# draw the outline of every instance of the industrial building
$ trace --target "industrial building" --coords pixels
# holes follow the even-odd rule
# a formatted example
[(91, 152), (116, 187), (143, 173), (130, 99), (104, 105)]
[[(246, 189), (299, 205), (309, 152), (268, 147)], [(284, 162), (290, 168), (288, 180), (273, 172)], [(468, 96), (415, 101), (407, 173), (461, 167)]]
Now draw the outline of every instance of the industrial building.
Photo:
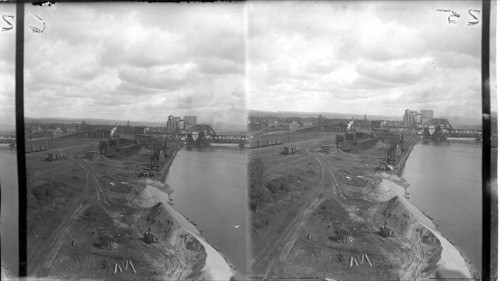
[(165, 159), (165, 155), (161, 152), (163, 151), (158, 151), (156, 152), (150, 156), (150, 169), (158, 171), (158, 170)]
[(324, 125), (324, 131), (329, 132), (346, 132), (348, 124), (340, 123), (336, 123), (338, 124), (334, 124)]
[(143, 126), (136, 126), (138, 127), (134, 127), (134, 134), (138, 135), (136, 134), (138, 134), (142, 135), (146, 133), (147, 129), (147, 127)]
[(149, 145), (153, 140), (153, 137), (148, 135), (137, 135), (139, 134), (135, 135), (135, 139), (137, 144)]
[(395, 163), (401, 154), (401, 148), (400, 144), (395, 144), (388, 150), (387, 155), (387, 160), (388, 164), (395, 164)]
[(407, 109), (406, 109), (403, 117), (403, 121), (404, 127), (415, 127), (419, 125), (423, 124), (433, 119), (433, 110), (424, 110), (422, 109), (420, 113)]
[(408, 109), (406, 109), (403, 118), (404, 127), (416, 127), (417, 123), (417, 115), (418, 115), (417, 111), (413, 111)]
[(371, 121), (371, 128), (374, 129), (378, 129), (382, 128), (382, 127), (385, 122), (385, 121), (378, 120), (375, 120)]
[(167, 133), (172, 134), (172, 133), (176, 133), (179, 129), (179, 123), (181, 119), (180, 117), (177, 117), (170, 115), (168, 118), (166, 126), (167, 128)]
[(390, 131), (387, 129), (372, 129), (372, 133), (375, 139), (376, 138), (386, 138), (390, 135)]
[(373, 138), (370, 138), (366, 139), (360, 139), (356, 140), (351, 143), (352, 144), (351, 151), (358, 151), (367, 150), (375, 146), (380, 140), (381, 139)]

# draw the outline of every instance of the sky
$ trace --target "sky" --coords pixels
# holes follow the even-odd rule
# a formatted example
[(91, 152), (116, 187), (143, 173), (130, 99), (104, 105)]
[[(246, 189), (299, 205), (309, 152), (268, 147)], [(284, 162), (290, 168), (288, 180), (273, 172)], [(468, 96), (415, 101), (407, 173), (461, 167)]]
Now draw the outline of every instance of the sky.
[[(197, 115), (200, 122), (236, 124), (243, 125), (247, 119), (246, 110), (321, 112), (401, 116), (405, 109), (433, 109), (436, 116), (457, 116), (479, 120), (481, 111), (480, 65), (481, 39), (481, 13), (471, 12), (479, 18), (479, 24), (468, 26), (468, 22), (475, 22), (467, 9), (482, 9), (479, 1), (416, 2), (374, 1), (265, 2), (239, 3), (159, 3), (60, 3), (41, 7), (27, 4), (25, 14), (25, 117), (61, 117), (163, 122), (170, 116)], [(10, 31), (0, 31), (0, 124), (14, 124), (15, 25)], [(437, 9), (450, 9), (461, 15), (454, 24), (448, 22), (449, 12), (441, 12)], [(2, 15), (15, 15), (15, 5), (2, 3)], [(492, 80), (492, 94), (496, 93), (496, 80)], [(35, 27), (44, 32), (34, 33), (29, 27)], [(495, 100), (491, 110), (498, 110)], [(496, 75), (494, 64), (492, 76)]]
[[(9, 27), (3, 20), (0, 25), (0, 131), (5, 130), (10, 130), (15, 124), (15, 47), (16, 49), (15, 40), (15, 19), (9, 17), (5, 17), (13, 23), (12, 30), (1, 31), (2, 30)], [(0, 14), (7, 16), (15, 16), (15, 4), (0, 4)], [(7, 127), (3, 126), (5, 125), (10, 125)]]
[[(402, 116), (406, 108), (415, 110), (432, 109), (435, 116), (456, 116), (481, 119), (481, 23), (467, 27), (467, 22), (475, 21), (468, 13), (468, 9), (481, 9), (481, 1), (433, 2), (361, 1), (351, 2), (325, 1), (304, 3), (293, 1), (285, 3), (253, 2), (249, 4), (248, 44), (248, 107), (253, 110), (352, 113), (374, 115)], [(448, 23), (448, 17), (452, 12), (438, 12), (437, 9), (450, 9), (461, 15), (454, 23)]]
[(159, 122), (165, 122), (169, 116), (197, 115), (199, 122), (238, 124), (246, 124), (244, 81), (244, 8), (242, 3), (202, 4), (96, 3), (57, 3), (50, 6), (37, 7), (26, 5), (26, 24), (43, 29), (43, 24), (33, 13), (45, 23), (45, 31), (36, 34), (27, 28), (25, 32), (25, 117), (52, 117), (95, 118)]

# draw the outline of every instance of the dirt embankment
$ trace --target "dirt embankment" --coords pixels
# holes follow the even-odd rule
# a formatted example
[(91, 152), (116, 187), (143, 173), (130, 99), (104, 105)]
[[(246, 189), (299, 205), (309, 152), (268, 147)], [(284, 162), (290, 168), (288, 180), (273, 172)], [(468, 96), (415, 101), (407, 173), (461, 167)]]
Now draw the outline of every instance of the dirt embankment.
[(374, 222), (389, 229), (394, 232), (395, 239), (401, 239), (401, 243), (408, 247), (408, 251), (409, 255), (404, 254), (400, 257), (401, 263), (400, 277), (404, 280), (409, 280), (435, 278), (472, 278), (471, 274), (463, 258), (456, 248), (452, 246), (450, 242), (443, 237), (429, 218), (402, 196), (398, 195), (388, 201), (381, 204), (374, 217)]
[[(165, 234), (171, 231), (173, 227), (177, 228), (172, 237), (165, 237), (162, 243), (169, 243), (175, 247), (180, 254), (177, 255), (182, 258), (186, 249), (198, 253), (186, 260), (188, 264), (192, 264), (191, 269), (171, 272), (165, 272), (165, 278), (170, 279), (174, 278), (180, 280), (185, 279), (208, 280), (228, 280), (236, 273), (231, 270), (229, 265), (221, 254), (210, 245), (202, 236), (197, 228), (181, 214), (167, 203), (170, 202), (169, 187), (162, 188), (162, 182), (164, 182), (169, 169), (177, 153), (183, 147), (179, 144), (175, 143), (167, 150), (168, 157), (162, 165), (159, 172), (161, 182), (153, 182), (150, 180), (145, 180), (146, 184), (138, 196), (133, 199), (131, 202), (139, 207), (151, 207), (153, 213), (148, 216), (146, 220), (148, 227), (155, 236)], [(154, 215), (153, 220), (150, 215)], [(189, 272), (189, 275), (183, 274)]]
[[(32, 215), (37, 215), (31, 222), (29, 230), (29, 251), (32, 265), (40, 265), (28, 271), (31, 277), (47, 277), (53, 280), (74, 280), (78, 279), (101, 280), (228, 280), (234, 275), (225, 259), (203, 238), (195, 226), (169, 205), (169, 187), (158, 181), (138, 178), (138, 174), (147, 166), (148, 155), (133, 155), (120, 159), (101, 158), (91, 161), (81, 160), (82, 152), (95, 148), (79, 146), (65, 149), (65, 157), (51, 162), (44, 161), (45, 153), (29, 155), (28, 163), (32, 170), (30, 174), (28, 206)], [(50, 258), (48, 253), (53, 253)]]
[(208, 280), (229, 280), (233, 274), (229, 266), (219, 252), (203, 239), (196, 227), (172, 207), (162, 202), (167, 202), (168, 196), (169, 195), (147, 184), (143, 191), (144, 197), (139, 201), (134, 201), (145, 207), (154, 204), (153, 206), (142, 211), (137, 221), (136, 225), (138, 233), (148, 233), (149, 237), (154, 237), (157, 247), (162, 248), (164, 251), (174, 253), (177, 259), (175, 266), (165, 266), (164, 279), (176, 279), (181, 280), (185, 279)]

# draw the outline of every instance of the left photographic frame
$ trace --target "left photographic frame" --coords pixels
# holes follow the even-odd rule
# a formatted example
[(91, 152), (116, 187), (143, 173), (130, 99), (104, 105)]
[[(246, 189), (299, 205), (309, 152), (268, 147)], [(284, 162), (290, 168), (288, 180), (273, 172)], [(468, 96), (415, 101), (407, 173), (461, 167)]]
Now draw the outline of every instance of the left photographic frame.
[(16, 17), (16, 5), (11, 3), (2, 3), (0, 6), (1, 20), (0, 33), (0, 70), (0, 170), (1, 204), (0, 226), (1, 240), (1, 253), (2, 267), (1, 271), (2, 281), (19, 275), (19, 219), (18, 167), (16, 143), (16, 55), (19, 51), (16, 47), (16, 34), (17, 30)]
[(26, 173), (27, 276), (31, 278), (131, 280), (181, 280), (190, 279), (223, 280), (243, 278), (248, 262), (248, 248), (247, 159), (244, 147), (247, 117), (245, 106), (244, 75), (244, 3), (61, 3), (39, 6), (28, 4), (24, 5), (24, 138)]

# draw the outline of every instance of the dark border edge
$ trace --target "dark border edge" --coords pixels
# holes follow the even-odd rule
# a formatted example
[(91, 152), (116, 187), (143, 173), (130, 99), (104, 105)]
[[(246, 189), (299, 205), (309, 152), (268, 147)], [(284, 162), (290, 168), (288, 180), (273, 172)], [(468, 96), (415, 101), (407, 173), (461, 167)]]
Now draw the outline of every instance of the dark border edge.
[(19, 1), (16, 5), (16, 41), (15, 64), (15, 94), (16, 116), (16, 134), (17, 156), (18, 188), (18, 218), (19, 266), (19, 277), (27, 277), (27, 234), (26, 189), (26, 170), (25, 147), (24, 138), (25, 140), (24, 121), (24, 8), (25, 4)]

